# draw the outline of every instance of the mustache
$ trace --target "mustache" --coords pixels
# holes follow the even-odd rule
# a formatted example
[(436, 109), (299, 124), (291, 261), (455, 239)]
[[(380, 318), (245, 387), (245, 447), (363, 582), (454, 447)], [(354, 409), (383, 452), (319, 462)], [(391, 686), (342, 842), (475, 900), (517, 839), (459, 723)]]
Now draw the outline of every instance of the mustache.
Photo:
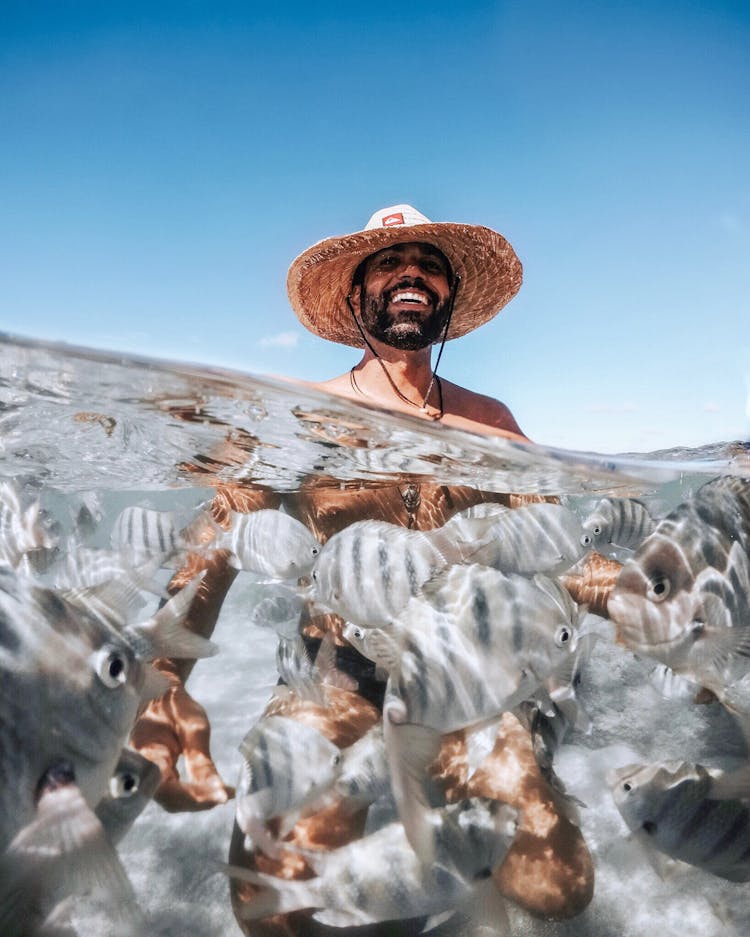
[(404, 277), (394, 286), (383, 292), (383, 298), (387, 305), (392, 298), (398, 292), (410, 289), (418, 289), (426, 293), (432, 301), (433, 308), (437, 308), (439, 304), (439, 296), (419, 277)]

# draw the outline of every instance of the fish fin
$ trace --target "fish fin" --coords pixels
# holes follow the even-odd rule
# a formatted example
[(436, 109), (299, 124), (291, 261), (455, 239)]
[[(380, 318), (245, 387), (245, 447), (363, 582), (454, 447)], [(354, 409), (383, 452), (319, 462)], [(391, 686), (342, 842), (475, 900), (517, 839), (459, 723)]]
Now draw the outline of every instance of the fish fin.
[(137, 639), (144, 639), (150, 647), (153, 657), (184, 658), (192, 659), (213, 656), (217, 651), (216, 644), (183, 626), (183, 622), (206, 574), (204, 570), (173, 596), (147, 621), (129, 626), (127, 630), (134, 634)]
[(750, 626), (725, 628), (706, 639), (704, 651), (706, 663), (710, 666), (711, 673), (723, 677), (732, 663), (736, 663), (736, 658), (750, 658)]
[(377, 923), (377, 919), (358, 910), (347, 910), (326, 908), (315, 912), (312, 916), (315, 920), (322, 924), (332, 927), (343, 928), (353, 927)]
[(243, 903), (238, 910), (238, 915), (242, 920), (249, 921), (261, 919), (273, 915), (322, 906), (315, 879), (301, 880), (289, 880), (229, 864), (217, 863), (218, 868), (231, 878), (249, 883), (261, 889), (250, 900)]
[(283, 839), (290, 834), (293, 829), (300, 818), (301, 814), (301, 810), (294, 810), (288, 812), (279, 818), (279, 831), (278, 838)]
[(336, 660), (336, 645), (331, 632), (325, 632), (316, 656), (314, 666), (314, 674), (320, 678), (321, 683), (354, 692), (358, 689), (358, 681), (338, 668)]
[(711, 773), (711, 783), (709, 791), (709, 798), (717, 800), (750, 800), (750, 765), (743, 765), (742, 767), (715, 775)]
[(8, 847), (3, 862), (13, 869), (10, 879), (3, 874), (3, 901), (4, 911), (15, 903), (27, 901), (30, 894), (41, 897), (44, 902), (74, 895), (96, 894), (105, 895), (116, 904), (123, 904), (136, 918), (140, 916), (130, 882), (115, 849), (108, 840), (102, 824), (88, 805), (76, 784), (70, 783), (45, 791), (39, 799), (36, 818), (19, 832)]
[(497, 737), (498, 730), (502, 720), (502, 716), (498, 716), (469, 728), (465, 732), (468, 771), (467, 780), (472, 777), (485, 759), (493, 750)]
[(537, 573), (532, 577), (534, 584), (552, 600), (557, 606), (564, 617), (570, 620), (582, 621), (586, 613), (579, 619), (580, 609), (575, 602), (570, 594), (557, 580), (541, 573)]
[(149, 664), (144, 669), (144, 681), (139, 701), (140, 705), (144, 706), (151, 701), (159, 698), (165, 694), (173, 685), (171, 680), (161, 671)]
[(700, 690), (700, 686), (685, 676), (677, 674), (670, 668), (660, 663), (649, 673), (649, 683), (659, 694), (663, 698), (669, 700), (692, 700)]
[(681, 863), (666, 854), (661, 852), (656, 849), (646, 833), (639, 832), (633, 832), (629, 838), (638, 844), (649, 865), (659, 879), (666, 882), (672, 878)]
[(384, 715), (384, 738), (389, 765), (393, 794), (399, 817), (404, 826), (407, 837), (412, 847), (422, 862), (429, 865), (435, 859), (435, 846), (433, 825), (426, 787), (427, 769), (437, 756), (440, 746), (440, 735), (436, 730), (415, 724), (393, 722), (385, 708)]
[(400, 652), (396, 642), (384, 629), (377, 628), (368, 630), (367, 641), (367, 649), (372, 655), (371, 659), (389, 673), (397, 671), (400, 661)]
[(429, 916), (420, 933), (427, 933), (449, 920), (455, 915), (456, 911), (455, 909), (451, 909)]
[(479, 930), (487, 928), (494, 937), (502, 937), (511, 933), (509, 917), (507, 911), (507, 905), (494, 879), (490, 877), (475, 885), (471, 901), (470, 912), (472, 920)]

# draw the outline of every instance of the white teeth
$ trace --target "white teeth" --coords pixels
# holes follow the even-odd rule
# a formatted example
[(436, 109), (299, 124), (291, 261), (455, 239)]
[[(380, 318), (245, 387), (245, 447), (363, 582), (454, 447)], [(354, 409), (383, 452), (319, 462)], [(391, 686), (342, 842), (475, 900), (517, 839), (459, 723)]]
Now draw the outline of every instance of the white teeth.
[(393, 302), (401, 302), (405, 301), (412, 302), (417, 302), (421, 304), (428, 305), (428, 298), (422, 294), (411, 292), (399, 292), (394, 295), (392, 299)]

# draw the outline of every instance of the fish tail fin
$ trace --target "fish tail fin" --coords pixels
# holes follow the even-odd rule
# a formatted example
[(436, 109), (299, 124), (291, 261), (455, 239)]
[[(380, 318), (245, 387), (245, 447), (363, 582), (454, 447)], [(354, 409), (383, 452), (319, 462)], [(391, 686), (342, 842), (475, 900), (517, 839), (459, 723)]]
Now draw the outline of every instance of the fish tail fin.
[(393, 792), (399, 816), (410, 844), (422, 862), (429, 866), (435, 861), (435, 847), (434, 824), (426, 790), (427, 769), (439, 752), (440, 734), (435, 730), (419, 725), (398, 722), (391, 719), (389, 713), (384, 710), (384, 735)]

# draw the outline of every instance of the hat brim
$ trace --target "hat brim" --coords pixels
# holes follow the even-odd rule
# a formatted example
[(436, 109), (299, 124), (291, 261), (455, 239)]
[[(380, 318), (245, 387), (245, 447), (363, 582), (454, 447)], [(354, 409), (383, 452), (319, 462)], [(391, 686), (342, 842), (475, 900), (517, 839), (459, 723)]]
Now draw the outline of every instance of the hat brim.
[(440, 249), (450, 262), (453, 272), (461, 277), (447, 339), (459, 338), (490, 320), (516, 295), (522, 282), (522, 265), (510, 244), (501, 234), (483, 226), (442, 222), (424, 224), (383, 227), (325, 239), (307, 249), (292, 262), (287, 277), (287, 289), (290, 302), (301, 323), (309, 330), (325, 339), (354, 347), (363, 347), (363, 341), (346, 302), (355, 270), (366, 257), (392, 244), (408, 242), (426, 242)]

